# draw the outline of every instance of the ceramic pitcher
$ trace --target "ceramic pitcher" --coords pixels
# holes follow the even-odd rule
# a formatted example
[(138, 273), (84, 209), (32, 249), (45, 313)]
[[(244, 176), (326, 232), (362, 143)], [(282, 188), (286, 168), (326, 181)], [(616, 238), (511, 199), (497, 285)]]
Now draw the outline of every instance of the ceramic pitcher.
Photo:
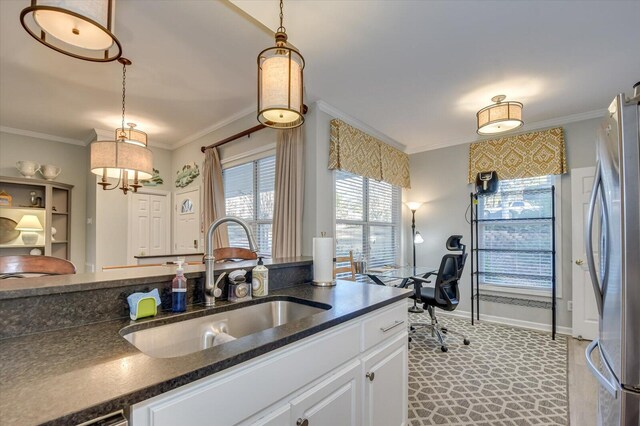
[(54, 180), (60, 173), (61, 172), (61, 168), (54, 165), (42, 165), (40, 171), (43, 177), (47, 180)]

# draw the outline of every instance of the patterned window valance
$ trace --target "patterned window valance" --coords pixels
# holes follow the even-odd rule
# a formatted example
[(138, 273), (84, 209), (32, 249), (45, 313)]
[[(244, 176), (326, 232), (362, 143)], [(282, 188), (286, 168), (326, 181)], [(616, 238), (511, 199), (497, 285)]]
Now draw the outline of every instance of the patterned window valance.
[(405, 188), (410, 188), (409, 163), (408, 155), (401, 151), (338, 119), (330, 121), (330, 140), (329, 169), (338, 169)]
[(469, 168), (468, 183), (475, 182), (477, 173), (487, 171), (496, 171), (500, 179), (510, 179), (562, 174), (567, 172), (565, 147), (562, 127), (546, 130), (479, 142), (471, 144), (469, 155)]

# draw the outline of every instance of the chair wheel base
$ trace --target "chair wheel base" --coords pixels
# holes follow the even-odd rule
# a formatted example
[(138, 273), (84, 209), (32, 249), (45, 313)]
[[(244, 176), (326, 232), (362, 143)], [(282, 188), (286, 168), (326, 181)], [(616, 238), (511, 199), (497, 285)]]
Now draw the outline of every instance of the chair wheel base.
[(441, 346), (441, 351), (444, 352), (448, 352), (448, 347), (444, 346)]
[(464, 339), (463, 341), (464, 345), (470, 345), (470, 340), (468, 339)]
[(408, 312), (413, 313), (423, 313), (424, 311), (425, 310), (417, 306), (412, 306), (408, 308)]

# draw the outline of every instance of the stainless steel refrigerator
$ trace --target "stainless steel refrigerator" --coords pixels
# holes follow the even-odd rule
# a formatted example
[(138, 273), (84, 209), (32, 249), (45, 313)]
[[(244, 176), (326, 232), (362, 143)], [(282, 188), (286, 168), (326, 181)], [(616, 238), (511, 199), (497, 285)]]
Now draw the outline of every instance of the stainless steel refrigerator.
[[(640, 426), (640, 191), (640, 153), (639, 102), (638, 83), (632, 96), (618, 95), (609, 106), (606, 116), (598, 129), (597, 142), (597, 165), (587, 222), (586, 237), (587, 259), (600, 317), (599, 328), (599, 337), (590, 344), (586, 351), (587, 363), (599, 382), (598, 401), (598, 424), (605, 426)], [(594, 244), (598, 244), (598, 256), (594, 256)], [(595, 356), (594, 351), (599, 352), (599, 361)]]

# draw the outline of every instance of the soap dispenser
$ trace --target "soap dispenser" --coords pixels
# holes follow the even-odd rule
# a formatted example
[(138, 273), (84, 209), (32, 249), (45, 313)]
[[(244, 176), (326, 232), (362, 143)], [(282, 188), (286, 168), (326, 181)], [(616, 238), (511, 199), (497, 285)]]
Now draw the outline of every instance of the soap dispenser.
[(260, 256), (257, 265), (252, 272), (252, 288), (254, 296), (268, 296), (268, 269), (264, 266), (262, 258)]
[(184, 276), (184, 272), (183, 265), (184, 259), (179, 259), (175, 262), (177, 263), (176, 276), (172, 282), (172, 312), (182, 312), (186, 311), (186, 303), (187, 281)]

